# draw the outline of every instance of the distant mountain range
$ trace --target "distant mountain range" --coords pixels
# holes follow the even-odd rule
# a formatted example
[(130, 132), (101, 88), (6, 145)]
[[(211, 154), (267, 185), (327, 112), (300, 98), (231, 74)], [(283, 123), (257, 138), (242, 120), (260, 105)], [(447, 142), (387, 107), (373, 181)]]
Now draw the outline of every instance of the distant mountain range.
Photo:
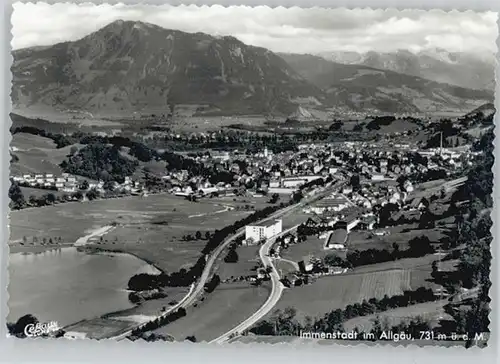
[(347, 52), (330, 52), (317, 54), (326, 59), (337, 63), (362, 65), (375, 68), (393, 71), (400, 73), (424, 78), (438, 82), (450, 84), (467, 88), (494, 90), (494, 79), (495, 59), (494, 54), (481, 54), (450, 52), (438, 48), (413, 53), (406, 50), (400, 50), (388, 53), (370, 51), (365, 53)]
[(493, 100), (493, 93), (489, 90), (472, 90), (409, 75), (362, 65), (347, 65), (329, 61), (321, 57), (302, 55), (278, 55), (266, 49), (247, 45), (233, 37), (216, 37), (201, 33), (192, 34), (163, 28), (148, 23), (119, 20), (77, 41), (60, 43), (52, 46), (26, 48), (14, 51), (12, 100), (15, 109), (41, 106), (63, 110), (80, 110), (92, 112), (147, 112), (151, 110), (167, 110), (176, 104), (198, 104), (200, 112), (227, 115), (235, 114), (288, 115), (296, 113), (312, 118), (319, 111), (324, 114), (337, 110), (372, 110), (410, 113), (441, 110), (469, 111), (480, 105)]
[(292, 68), (306, 79), (324, 91), (335, 106), (345, 106), (352, 110), (377, 110), (388, 113), (406, 113), (460, 111), (466, 112), (493, 100), (493, 91), (487, 90), (475, 90), (429, 80), (424, 78), (367, 66), (354, 64), (343, 64), (329, 61), (320, 56), (292, 54), (279, 54)]

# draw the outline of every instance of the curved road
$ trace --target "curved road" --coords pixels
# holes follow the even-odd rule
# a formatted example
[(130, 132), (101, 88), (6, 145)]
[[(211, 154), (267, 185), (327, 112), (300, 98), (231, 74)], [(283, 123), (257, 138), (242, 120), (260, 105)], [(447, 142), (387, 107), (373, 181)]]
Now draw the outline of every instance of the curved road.
[(259, 251), (260, 258), (265, 267), (271, 267), (270, 277), (272, 282), (272, 290), (270, 295), (266, 301), (253, 315), (231, 330), (210, 342), (211, 343), (222, 343), (252, 326), (268, 313), (277, 303), (281, 297), (284, 287), (280, 280), (280, 278), (274, 265), (272, 259), (269, 255), (269, 251), (278, 237), (283, 235), (292, 230), (296, 229), (298, 225), (288, 229), (266, 241), (266, 243), (262, 245)]
[(297, 262), (289, 260), (289, 259), (280, 258), (276, 259), (281, 262), (285, 262), (293, 266), (293, 268), (297, 271), (299, 271), (299, 266)]

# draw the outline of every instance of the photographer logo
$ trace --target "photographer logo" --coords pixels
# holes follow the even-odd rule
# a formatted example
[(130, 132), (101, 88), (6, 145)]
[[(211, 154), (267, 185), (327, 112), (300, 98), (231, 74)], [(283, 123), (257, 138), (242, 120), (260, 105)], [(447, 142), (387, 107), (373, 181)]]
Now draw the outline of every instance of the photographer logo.
[(27, 324), (24, 330), (24, 334), (28, 337), (37, 337), (43, 335), (47, 335), (51, 333), (52, 332), (58, 331), (59, 329), (58, 323), (54, 321), (50, 321), (52, 322), (45, 323)]

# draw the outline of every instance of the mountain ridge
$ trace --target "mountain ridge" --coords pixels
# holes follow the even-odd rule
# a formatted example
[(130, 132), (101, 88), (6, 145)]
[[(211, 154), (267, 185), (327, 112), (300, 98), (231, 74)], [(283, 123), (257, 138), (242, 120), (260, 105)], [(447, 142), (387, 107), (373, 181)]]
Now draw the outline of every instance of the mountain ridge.
[(462, 52), (451, 52), (438, 48), (413, 52), (401, 49), (391, 52), (379, 52), (373, 51), (363, 52), (321, 52), (318, 56), (338, 63), (363, 65), (392, 71), (467, 88), (494, 90), (494, 82), (495, 57), (494, 53), (477, 54)]
[(152, 107), (160, 108), (179, 103), (196, 104), (207, 104), (235, 112), (289, 112), (293, 110), (293, 99), (299, 97), (323, 98), (322, 92), (298, 75), (279, 57), (264, 48), (248, 46), (231, 36), (215, 37), (202, 33), (189, 33), (166, 29), (147, 23), (127, 21), (116, 21), (74, 42), (65, 42), (40, 50), (26, 49), (14, 51), (13, 76), (13, 102), (23, 104), (59, 104), (75, 108), (99, 109), (103, 107), (133, 109)]
[[(204, 33), (188, 33), (138, 21), (117, 20), (80, 39), (47, 46), (20, 49), (12, 52), (14, 60), (12, 67), (13, 83), (11, 96), (15, 107), (34, 107), (41, 106), (74, 110), (121, 112), (147, 112), (151, 110), (167, 111), (178, 104), (198, 105), (201, 113), (222, 115), (241, 114), (276, 115), (288, 116), (302, 107), (309, 113), (317, 109), (324, 113), (333, 113), (338, 110), (373, 111), (415, 113), (431, 109), (463, 107), (469, 111), (491, 99), (485, 92), (450, 87), (436, 82), (411, 79), (406, 75), (365, 66), (336, 64), (319, 57), (310, 59), (301, 66), (288, 56), (279, 55), (265, 48), (247, 45), (232, 36), (215, 37)], [(418, 106), (411, 100), (420, 95), (422, 99)], [(401, 80), (412, 85), (402, 85)], [(337, 77), (339, 73), (345, 77)]]

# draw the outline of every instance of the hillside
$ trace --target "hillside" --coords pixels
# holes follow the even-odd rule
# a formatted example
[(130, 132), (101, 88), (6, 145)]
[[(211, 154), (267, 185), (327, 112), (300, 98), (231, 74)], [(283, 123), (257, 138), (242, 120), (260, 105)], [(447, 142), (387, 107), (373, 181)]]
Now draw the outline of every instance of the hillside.
[(474, 90), (432, 81), (422, 78), (361, 65), (334, 63), (318, 56), (290, 54), (279, 54), (283, 59), (300, 75), (326, 92), (336, 106), (344, 106), (353, 110), (366, 110), (371, 109), (389, 113), (410, 113), (446, 111), (468, 112), (477, 107), (493, 100), (493, 92), (482, 90)]
[(436, 48), (413, 53), (406, 50), (400, 50), (393, 52), (378, 52), (372, 51), (364, 53), (350, 52), (330, 52), (318, 54), (323, 58), (337, 63), (362, 65), (375, 68), (389, 70), (404, 74), (410, 75), (467, 88), (494, 90), (494, 78), (495, 58), (493, 54), (480, 55), (457, 52), (449, 52), (445, 50)]
[[(15, 155), (16, 159), (10, 165), (11, 171), (11, 175), (18, 176), (25, 174), (38, 173), (51, 173), (59, 175), (63, 172), (59, 165), (67, 156), (70, 152), (72, 146), (68, 146), (58, 149), (53, 141), (48, 138), (36, 135), (24, 133), (17, 133), (13, 135), (11, 145), (11, 154)], [(77, 149), (82, 146), (76, 144)]]
[(298, 104), (308, 103), (311, 98), (317, 103), (323, 100), (323, 93), (316, 87), (307, 82), (287, 65), (282, 58), (263, 48), (248, 46), (233, 37), (215, 37), (201, 33), (191, 34), (141, 22), (116, 21), (77, 41), (61, 43), (47, 47), (36, 47), (13, 51), (13, 85), (12, 100), (15, 108), (45, 106), (53, 107), (62, 110), (111, 111), (158, 111), (167, 112), (172, 106), (180, 104), (194, 104), (219, 113), (261, 114), (265, 113), (288, 114), (296, 110)]

